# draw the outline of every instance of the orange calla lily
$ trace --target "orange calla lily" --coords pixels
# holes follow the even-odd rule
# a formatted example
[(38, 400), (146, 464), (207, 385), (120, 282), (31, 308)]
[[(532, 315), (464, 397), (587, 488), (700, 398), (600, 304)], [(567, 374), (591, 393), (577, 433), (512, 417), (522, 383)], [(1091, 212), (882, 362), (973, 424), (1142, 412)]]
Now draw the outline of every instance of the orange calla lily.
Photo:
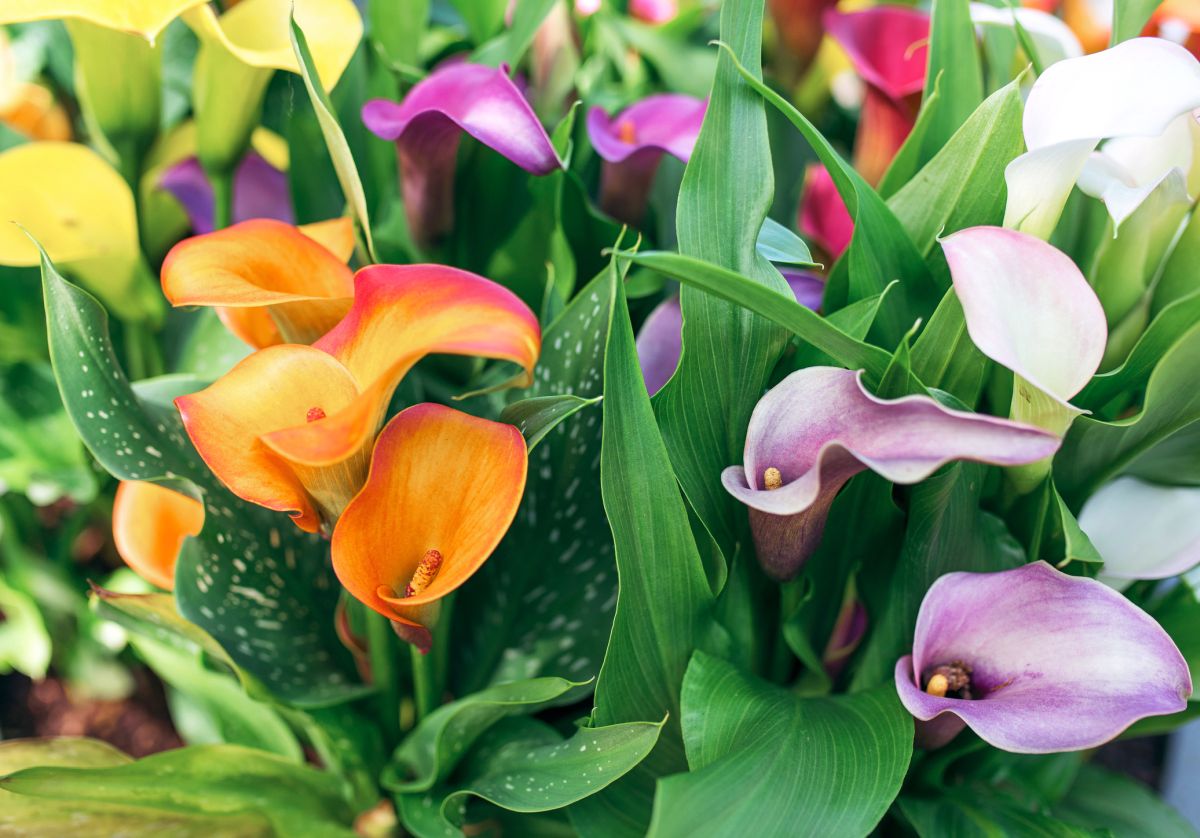
[(515, 517), (524, 490), (527, 468), (526, 442), (514, 426), (474, 417), (438, 404), (420, 404), (404, 410), (391, 420), (377, 439), (366, 485), (344, 511), (332, 539), (333, 568), (349, 594), (395, 622), (398, 635), (426, 650), (442, 597), (464, 584), (493, 552)]
[(172, 590), (177, 559), (186, 537), (198, 535), (203, 525), (205, 516), (203, 505), (195, 499), (155, 483), (136, 481), (121, 481), (115, 496), (112, 516), (114, 542), (118, 553), (128, 566), (145, 580), (162, 589)]
[(526, 371), (514, 384), (528, 384), (540, 349), (540, 328), (534, 314), (510, 291), (478, 275), (439, 265), (369, 266), (356, 274), (354, 301), (347, 317), (313, 346), (287, 344), (267, 348), (249, 356), (206, 390), (176, 399), (186, 428), (201, 457), (232, 492), (249, 501), (291, 514), (300, 528), (313, 532), (335, 520), (366, 479), (371, 445), (397, 384), (414, 364), (429, 353), (471, 355), (514, 361)]
[(237, 337), (258, 348), (286, 342), (311, 343), (331, 329), (350, 310), (353, 294), (353, 272), (345, 264), (354, 248), (353, 225), (347, 217), (300, 227), (269, 219), (256, 219), (182, 241), (169, 252), (162, 269), (163, 292), (172, 305), (215, 305), (222, 320)]

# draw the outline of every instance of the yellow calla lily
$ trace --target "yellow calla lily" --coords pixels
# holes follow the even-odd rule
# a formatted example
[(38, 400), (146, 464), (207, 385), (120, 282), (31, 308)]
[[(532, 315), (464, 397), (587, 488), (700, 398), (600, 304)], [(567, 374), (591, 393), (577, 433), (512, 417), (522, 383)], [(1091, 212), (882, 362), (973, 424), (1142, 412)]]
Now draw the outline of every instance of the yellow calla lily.
[(52, 260), (67, 267), (104, 300), (108, 307), (124, 319), (139, 320), (160, 316), (164, 306), (140, 253), (134, 202), (128, 183), (99, 155), (84, 145), (66, 142), (36, 142), (20, 145), (0, 154), (0, 219), (7, 223), (0, 223), (0, 265), (31, 266), (39, 264), (38, 250), (25, 232), (37, 239)]
[(167, 25), (187, 9), (205, 4), (205, 0), (0, 0), (0, 23), (18, 23), (54, 19), (78, 19), (85, 20), (106, 28), (139, 35), (152, 41)]

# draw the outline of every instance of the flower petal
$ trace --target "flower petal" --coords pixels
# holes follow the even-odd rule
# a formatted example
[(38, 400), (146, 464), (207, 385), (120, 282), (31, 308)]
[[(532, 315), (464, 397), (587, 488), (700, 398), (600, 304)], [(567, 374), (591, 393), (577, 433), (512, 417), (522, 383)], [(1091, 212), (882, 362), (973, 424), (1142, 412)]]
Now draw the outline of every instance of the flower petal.
[[(403, 411), (390, 421), (377, 440), (366, 485), (344, 511), (332, 536), (333, 570), (350, 595), (393, 620), (429, 627), (423, 619), (426, 608), (464, 583), (494, 551), (514, 518), (524, 490), (527, 462), (525, 441), (515, 427), (470, 416), (441, 405), (420, 404)], [(410, 597), (402, 596), (428, 550), (440, 551), (444, 562), (426, 588)]]
[(982, 2), (970, 2), (970, 14), (972, 21), (978, 29), (993, 27), (1006, 29), (1015, 34), (1014, 20), (1029, 35), (1044, 67), (1058, 61), (1083, 55), (1084, 51), (1078, 39), (1069, 26), (1056, 16), (1039, 9), (1024, 7), (999, 8)]
[[(312, 347), (296, 345), (273, 346), (250, 355), (210, 387), (175, 400), (189, 436), (210, 470), (236, 495), (254, 503), (291, 514), (300, 528), (314, 532), (321, 526), (314, 495), (319, 488), (305, 482), (293, 466), (264, 443), (262, 437), (280, 429), (310, 425), (310, 412), (314, 407), (331, 416), (351, 404), (359, 394), (352, 377), (334, 358)], [(346, 496), (347, 501), (357, 489), (357, 485)], [(345, 494), (343, 487), (332, 487)]]
[(662, 24), (670, 22), (678, 15), (678, 0), (629, 0), (629, 13), (633, 17), (651, 24)]
[[(921, 481), (950, 460), (969, 460), (1008, 466), (1035, 462), (1054, 453), (1061, 439), (1043, 430), (988, 416), (951, 410), (922, 395), (883, 401), (864, 390), (858, 372), (828, 367), (812, 367), (796, 371), (767, 393), (755, 408), (748, 427), (744, 466), (727, 467), (721, 478), (727, 491), (751, 508), (751, 523), (760, 560), (770, 575), (785, 579), (794, 575), (819, 544), (828, 510), (840, 487), (854, 475), (869, 468), (892, 482), (907, 484)], [(782, 485), (772, 490), (765, 487), (764, 473), (771, 468), (779, 470)]]
[(853, 221), (828, 171), (822, 164), (809, 165), (805, 178), (803, 192), (798, 221), (799, 230), (827, 253), (832, 260), (838, 259), (849, 245), (854, 231)]
[(830, 10), (825, 16), (826, 31), (848, 54), (858, 74), (869, 84), (877, 88), (895, 101), (923, 90), (927, 63), (930, 20), (928, 13), (907, 7), (882, 5), (851, 13)]
[[(1047, 753), (1095, 747), (1113, 738), (1137, 719), (1183, 710), (1193, 687), (1186, 663), (1171, 639), (1155, 621), (1119, 594), (1095, 580), (1068, 576), (1040, 562), (997, 573), (950, 573), (937, 580), (924, 597), (916, 624), (913, 655), (897, 662), (896, 683), (903, 704), (917, 719), (930, 720), (945, 712), (961, 717), (982, 739), (1003, 750), (1020, 753)], [(960, 660), (970, 666), (974, 700), (932, 696), (921, 689), (918, 681), (935, 666)]]
[(982, 353), (1064, 404), (1089, 381), (1101, 362), (1107, 338), (1107, 326), (1102, 305), (1078, 268), (1065, 254), (1035, 236), (995, 227), (972, 227), (941, 239), (957, 296), (961, 300), (970, 337)]
[[(248, 152), (238, 168), (234, 183), (233, 218), (235, 222), (264, 218), (292, 223), (294, 218), (290, 200), (287, 175), (273, 167), (255, 152)], [(198, 160), (191, 158), (173, 166), (164, 173), (159, 182), (161, 187), (171, 193), (183, 206), (196, 234), (213, 232), (213, 195), (211, 186)]]
[(189, 8), (201, 5), (205, 0), (92, 0), (7, 0), (0, 9), (0, 23), (4, 24), (67, 18), (80, 18), (107, 28), (141, 35), (152, 40), (173, 20)]
[(704, 120), (707, 104), (705, 100), (681, 94), (659, 94), (647, 97), (630, 106), (614, 117), (609, 117), (602, 107), (593, 107), (588, 114), (587, 127), (589, 138), (598, 155), (608, 162), (620, 162), (639, 151), (650, 149), (670, 154), (684, 162), (689, 160)]
[(113, 537), (117, 552), (130, 568), (145, 580), (162, 589), (172, 590), (176, 563), (186, 537), (199, 534), (205, 519), (203, 504), (193, 498), (154, 483), (137, 481), (121, 481), (116, 491), (112, 515)]
[(1200, 488), (1162, 486), (1126, 476), (1118, 478), (1100, 488), (1085, 504), (1079, 515), (1079, 524), (1104, 560), (1102, 576), (1119, 580), (1163, 579), (1182, 574), (1200, 563)]

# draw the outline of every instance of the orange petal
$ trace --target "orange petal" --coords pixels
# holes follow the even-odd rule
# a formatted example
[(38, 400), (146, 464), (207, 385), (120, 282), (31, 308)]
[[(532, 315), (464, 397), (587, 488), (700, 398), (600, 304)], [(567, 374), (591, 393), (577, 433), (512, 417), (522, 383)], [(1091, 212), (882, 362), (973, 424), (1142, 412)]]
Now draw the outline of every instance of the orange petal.
[(135, 481), (122, 481), (117, 488), (112, 515), (114, 541), (117, 551), (126, 564), (145, 580), (162, 589), (172, 590), (176, 563), (186, 537), (198, 535), (204, 523), (205, 512), (202, 504), (193, 498), (154, 483)]
[(1094, 53), (1107, 48), (1111, 32), (1111, 21), (1098, 14), (1093, 0), (1064, 0), (1062, 11), (1063, 20), (1073, 31), (1087, 53)]
[(323, 246), (344, 263), (349, 261), (356, 246), (353, 221), (348, 216), (302, 225), (298, 229), (307, 236)]
[(233, 335), (255, 348), (264, 348), (285, 342), (269, 312), (266, 307), (240, 308), (218, 306), (215, 310), (220, 320)]
[(302, 529), (312, 532), (320, 528), (318, 509), (324, 508), (327, 519), (340, 508), (339, 497), (348, 500), (361, 485), (362, 473), (349, 489), (341, 475), (296, 466), (280, 457), (260, 438), (281, 429), (321, 422), (323, 414), (333, 414), (350, 405), (358, 394), (351, 376), (332, 356), (308, 346), (282, 345), (261, 350), (245, 359), (207, 389), (175, 400), (189, 435), (206, 464), (234, 494), (259, 505), (291, 514)]
[[(429, 616), (441, 598), (463, 584), (494, 551), (516, 515), (526, 480), (527, 454), (524, 439), (515, 427), (474, 417), (440, 405), (422, 403), (401, 412), (388, 423), (376, 443), (367, 484), (344, 511), (333, 533), (332, 554), (335, 573), (349, 593), (373, 609), (401, 623), (428, 627)], [(439, 551), (442, 563), (427, 588), (409, 597), (402, 596), (429, 550)]]
[[(163, 264), (162, 279), (164, 293), (173, 305), (208, 305), (228, 307), (267, 307), (285, 340), (308, 344), (329, 330), (348, 312), (354, 291), (353, 274), (338, 256), (296, 227), (275, 220), (257, 219), (182, 241), (171, 250)], [(336, 240), (329, 230), (319, 234)]]

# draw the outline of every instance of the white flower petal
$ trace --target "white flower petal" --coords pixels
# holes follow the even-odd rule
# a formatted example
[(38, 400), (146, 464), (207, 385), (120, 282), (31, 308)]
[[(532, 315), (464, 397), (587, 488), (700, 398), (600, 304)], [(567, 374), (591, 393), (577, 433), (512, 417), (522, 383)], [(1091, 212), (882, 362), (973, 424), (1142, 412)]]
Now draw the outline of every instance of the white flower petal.
[(1121, 477), (1101, 487), (1085, 504), (1077, 520), (1104, 560), (1102, 576), (1123, 580), (1160, 579), (1181, 574), (1200, 563), (1200, 487), (1170, 487), (1149, 483), (1133, 477)]

